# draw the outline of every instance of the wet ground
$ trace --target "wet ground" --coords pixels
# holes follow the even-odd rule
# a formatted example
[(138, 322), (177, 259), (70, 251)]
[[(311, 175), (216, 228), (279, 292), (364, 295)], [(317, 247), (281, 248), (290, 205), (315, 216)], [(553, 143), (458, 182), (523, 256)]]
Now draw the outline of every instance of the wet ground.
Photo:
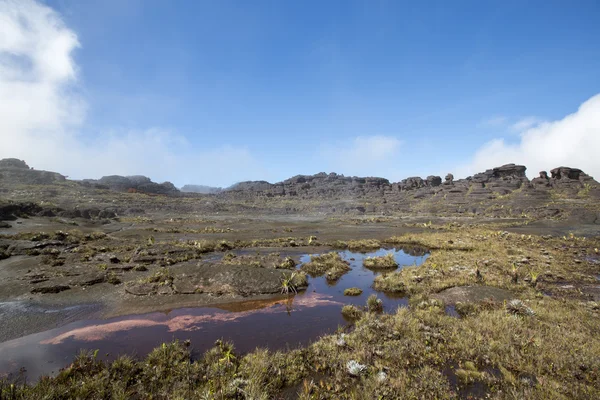
[[(341, 307), (345, 304), (364, 305), (368, 296), (376, 292), (371, 287), (373, 280), (379, 273), (363, 267), (362, 262), (365, 257), (383, 255), (392, 252), (400, 267), (423, 264), (428, 255), (410, 255), (399, 249), (382, 249), (370, 253), (341, 252), (342, 257), (350, 263), (351, 270), (332, 285), (324, 277), (311, 279), (307, 290), (295, 296), (280, 296), (270, 299), (225, 304), (213, 307), (179, 308), (167, 311), (123, 316), (104, 320), (80, 320), (61, 327), (11, 340), (0, 344), (0, 372), (16, 374), (23, 367), (27, 378), (31, 380), (46, 374), (54, 374), (61, 368), (69, 364), (80, 349), (99, 350), (98, 357), (110, 360), (121, 354), (142, 356), (163, 342), (175, 339), (190, 340), (195, 351), (201, 353), (211, 346), (216, 339), (232, 340), (239, 352), (248, 352), (258, 347), (266, 347), (273, 350), (292, 348), (309, 343), (321, 336), (349, 324), (341, 315)], [(407, 300), (377, 293), (384, 303), (384, 311), (392, 312), (398, 307), (407, 306)], [(343, 296), (344, 288), (357, 287), (364, 291), (359, 297)], [(43, 317), (54, 312), (44, 308), (30, 306), (30, 312), (39, 312)], [(76, 313), (83, 305), (76, 308), (56, 309), (57, 313)], [(24, 303), (7, 305), (3, 307), (29, 307)], [(303, 255), (300, 259), (302, 263), (309, 261), (311, 255)]]

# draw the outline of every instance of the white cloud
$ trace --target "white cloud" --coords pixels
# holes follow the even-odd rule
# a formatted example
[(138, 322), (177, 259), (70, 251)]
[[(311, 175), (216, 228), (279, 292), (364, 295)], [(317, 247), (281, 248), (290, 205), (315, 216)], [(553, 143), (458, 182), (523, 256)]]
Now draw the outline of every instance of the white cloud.
[(181, 136), (165, 130), (154, 128), (126, 131), (116, 128), (109, 132), (99, 132), (91, 138), (79, 134), (81, 130), (93, 131), (93, 127), (85, 126), (86, 103), (79, 93), (78, 68), (72, 54), (80, 45), (77, 35), (65, 25), (58, 13), (41, 3), (31, 0), (0, 0), (0, 158), (14, 157), (26, 160), (32, 167), (60, 172), (74, 178), (88, 178), (111, 174), (145, 174), (156, 180), (173, 180), (176, 184), (195, 183), (214, 185), (226, 185), (241, 179), (269, 178), (268, 174), (246, 149), (227, 146), (197, 151)]
[(490, 141), (481, 147), (476, 153), (470, 163), (459, 168), (458, 175), (465, 176), (507, 163), (523, 164), (528, 168), (527, 172), (530, 177), (535, 177), (539, 171), (548, 170), (560, 166), (566, 166), (579, 168), (598, 179), (600, 178), (600, 163), (598, 153), (600, 146), (600, 93), (584, 102), (577, 111), (559, 120), (548, 122), (536, 121), (533, 127), (527, 127), (521, 132), (519, 141), (515, 144), (507, 143), (501, 138)]
[(528, 116), (530, 117), (525, 117), (518, 120), (518, 121), (511, 125), (511, 129), (516, 132), (522, 132), (534, 127), (539, 124), (545, 121), (537, 117), (533, 116)]
[(341, 172), (347, 175), (358, 175), (362, 176), (371, 175), (388, 177), (395, 173), (398, 163), (398, 158), (402, 143), (399, 139), (390, 136), (374, 135), (372, 136), (360, 136), (353, 139), (347, 143), (329, 144), (324, 145), (321, 151), (320, 156), (322, 163), (328, 167), (332, 171)]

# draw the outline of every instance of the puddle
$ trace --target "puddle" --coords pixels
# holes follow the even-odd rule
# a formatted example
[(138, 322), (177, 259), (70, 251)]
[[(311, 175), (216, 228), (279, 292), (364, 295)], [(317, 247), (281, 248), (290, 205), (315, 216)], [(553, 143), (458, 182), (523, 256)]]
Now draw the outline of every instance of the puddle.
[[(176, 340), (191, 340), (194, 351), (200, 354), (212, 346), (215, 340), (222, 338), (234, 342), (237, 352), (246, 353), (258, 347), (267, 347), (272, 350), (293, 348), (307, 344), (326, 334), (335, 332), (338, 327), (348, 325), (341, 313), (341, 307), (345, 304), (365, 305), (367, 297), (375, 292), (383, 300), (385, 312), (393, 312), (399, 307), (408, 305), (407, 299), (394, 297), (375, 291), (371, 288), (374, 278), (381, 273), (364, 268), (362, 262), (365, 257), (383, 255), (392, 252), (400, 267), (423, 264), (428, 255), (410, 255), (399, 249), (382, 249), (368, 253), (340, 252), (341, 256), (350, 263), (351, 270), (334, 284), (329, 284), (324, 277), (309, 279), (309, 288), (296, 296), (234, 303), (211, 308), (182, 308), (169, 311), (126, 316), (104, 320), (86, 320), (74, 322), (62, 327), (0, 343), (0, 374), (16, 373), (24, 366), (28, 380), (34, 380), (41, 375), (56, 374), (59, 369), (69, 364), (80, 349), (99, 350), (99, 357), (109, 361), (121, 354), (142, 357), (162, 342)], [(359, 297), (343, 296), (344, 289), (356, 286), (364, 291)], [(301, 256), (301, 262), (308, 262), (310, 255)]]
[(460, 318), (460, 314), (457, 311), (454, 305), (447, 305), (445, 308), (445, 312), (448, 316), (456, 318)]

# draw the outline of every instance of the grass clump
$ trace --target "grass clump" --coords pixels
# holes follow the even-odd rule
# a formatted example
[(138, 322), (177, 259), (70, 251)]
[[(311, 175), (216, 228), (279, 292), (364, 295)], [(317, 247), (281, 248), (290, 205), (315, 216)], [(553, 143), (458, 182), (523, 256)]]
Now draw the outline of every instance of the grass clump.
[(286, 257), (277, 267), (277, 268), (284, 269), (294, 269), (296, 266), (296, 262), (290, 257)]
[(363, 292), (360, 288), (354, 287), (350, 288), (348, 288), (344, 290), (344, 295), (347, 296), (358, 296), (362, 294)]
[(312, 255), (310, 262), (303, 264), (301, 268), (303, 271), (314, 277), (325, 275), (328, 281), (335, 281), (347, 272), (351, 270), (349, 263), (342, 259), (338, 252), (331, 252), (321, 255)]
[(174, 280), (174, 276), (173, 276), (168, 268), (161, 267), (152, 275), (148, 277), (141, 280), (140, 283), (156, 283), (162, 286), (171, 286)]
[(111, 271), (107, 274), (107, 282), (114, 285), (117, 285), (121, 283), (121, 281), (117, 274), (115, 272)]
[(284, 274), (281, 280), (281, 294), (288, 294), (292, 293), (296, 294), (300, 288), (305, 288), (308, 284), (308, 280), (306, 274), (302, 271), (298, 272), (293, 272), (290, 274)]
[(400, 294), (404, 294), (407, 290), (407, 286), (404, 278), (401, 272), (396, 272), (380, 275), (375, 278), (373, 286), (375, 290), (392, 293)]
[(376, 296), (378, 295), (373, 294), (368, 297), (367, 302), (367, 307), (368, 311), (373, 312), (379, 312), (383, 311), (383, 301)]
[(363, 317), (363, 312), (361, 309), (354, 305), (344, 305), (342, 308), (342, 315), (346, 318), (350, 320), (357, 320)]
[(464, 384), (469, 384), (483, 379), (485, 375), (481, 372), (478, 371), (474, 363), (470, 361), (468, 361), (463, 364), (463, 367), (455, 370), (455, 373), (458, 379)]
[(389, 253), (385, 255), (377, 257), (368, 257), (364, 259), (363, 264), (366, 268), (379, 269), (394, 269), (398, 267), (398, 263), (396, 261), (393, 253)]

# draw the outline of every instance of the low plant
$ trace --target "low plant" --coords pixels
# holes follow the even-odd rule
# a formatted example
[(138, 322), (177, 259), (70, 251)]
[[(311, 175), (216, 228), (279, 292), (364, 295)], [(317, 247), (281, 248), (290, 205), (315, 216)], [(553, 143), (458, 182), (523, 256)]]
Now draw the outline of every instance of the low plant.
[(338, 279), (347, 272), (351, 270), (349, 263), (342, 259), (342, 257), (336, 252), (331, 252), (321, 255), (313, 255), (308, 263), (303, 264), (301, 268), (303, 271), (314, 277), (325, 275), (328, 281), (334, 281)]
[(378, 295), (373, 294), (368, 297), (367, 302), (367, 307), (368, 311), (373, 312), (379, 312), (383, 311), (383, 301), (376, 296)]
[(344, 305), (341, 311), (343, 316), (351, 320), (356, 320), (360, 319), (363, 315), (363, 311), (356, 306), (354, 305)]
[(348, 288), (344, 290), (344, 295), (347, 296), (358, 296), (362, 294), (363, 293), (362, 289), (355, 287), (351, 287), (353, 288)]
[(146, 278), (141, 281), (143, 283), (157, 283), (162, 286), (169, 286), (173, 284), (174, 278), (169, 269), (167, 268), (161, 267), (152, 275)]
[(277, 268), (284, 269), (294, 269), (296, 266), (296, 262), (290, 257), (286, 257), (278, 266), (277, 264)]
[(306, 276), (307, 275), (301, 272), (292, 272), (290, 275), (284, 274), (281, 280), (281, 294), (288, 294), (292, 293), (297, 294), (299, 288), (307, 286), (308, 281)]
[(368, 257), (364, 259), (363, 264), (366, 268), (381, 269), (394, 269), (398, 267), (398, 263), (396, 261), (393, 253), (389, 253), (385, 255), (377, 257)]

